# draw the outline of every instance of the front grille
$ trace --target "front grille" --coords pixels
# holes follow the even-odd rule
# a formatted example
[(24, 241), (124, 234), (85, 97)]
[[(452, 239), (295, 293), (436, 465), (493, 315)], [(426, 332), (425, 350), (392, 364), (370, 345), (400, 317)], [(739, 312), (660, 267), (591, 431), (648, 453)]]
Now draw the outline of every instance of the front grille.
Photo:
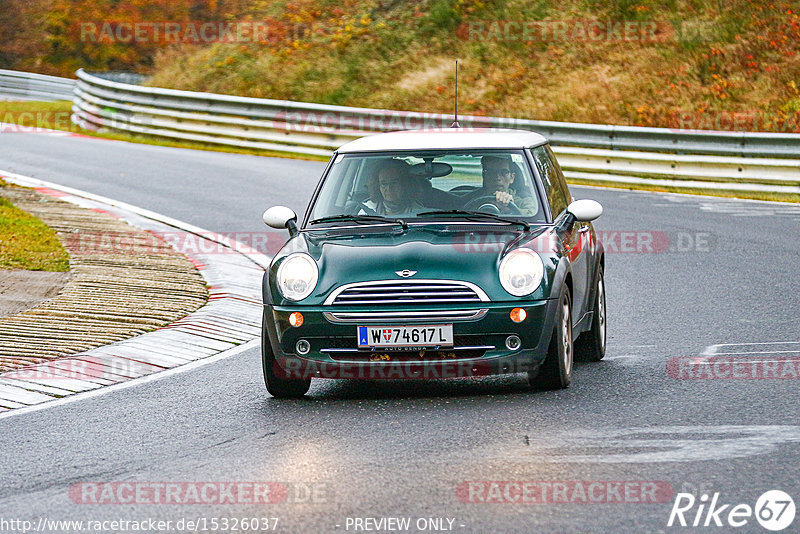
[(324, 312), (323, 315), (330, 321), (334, 323), (381, 324), (432, 323), (449, 323), (455, 321), (465, 321), (482, 319), (488, 311), (488, 307), (479, 309), (457, 310), (398, 311), (334, 312)]
[(443, 280), (404, 280), (400, 281), (390, 280), (383, 281), (363, 282), (344, 285), (336, 289), (324, 303), (337, 306), (338, 305), (367, 306), (373, 305), (386, 306), (398, 306), (440, 304), (479, 304), (489, 300), (485, 293), (477, 286), (467, 282)]

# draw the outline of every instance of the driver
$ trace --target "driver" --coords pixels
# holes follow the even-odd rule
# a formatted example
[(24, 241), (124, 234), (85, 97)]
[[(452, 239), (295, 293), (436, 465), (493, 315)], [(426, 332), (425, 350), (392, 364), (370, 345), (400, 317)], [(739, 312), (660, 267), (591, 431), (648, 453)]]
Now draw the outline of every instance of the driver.
[(496, 206), (505, 212), (511, 211), (510, 206), (512, 202), (518, 207), (521, 214), (526, 215), (534, 215), (538, 209), (533, 197), (520, 194), (511, 187), (517, 177), (516, 169), (519, 169), (513, 162), (510, 156), (497, 156), (485, 155), (481, 159), (483, 186), (470, 194), (467, 199), (468, 203), (482, 197), (494, 197)]

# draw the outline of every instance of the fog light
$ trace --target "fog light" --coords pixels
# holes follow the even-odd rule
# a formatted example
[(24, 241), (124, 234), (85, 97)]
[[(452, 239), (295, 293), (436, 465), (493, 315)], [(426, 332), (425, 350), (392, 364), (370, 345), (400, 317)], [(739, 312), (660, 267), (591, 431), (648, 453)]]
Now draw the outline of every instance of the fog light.
[(519, 349), (521, 345), (521, 341), (519, 337), (515, 335), (511, 335), (505, 340), (505, 344), (508, 349), (513, 351)]
[(306, 340), (302, 339), (296, 342), (296, 352), (301, 355), (304, 355), (310, 353), (310, 343)]
[(513, 322), (519, 323), (525, 320), (527, 315), (525, 310), (522, 308), (514, 308), (510, 313), (510, 317)]
[(299, 327), (303, 324), (304, 320), (303, 315), (299, 312), (294, 312), (289, 315), (289, 324), (293, 327)]

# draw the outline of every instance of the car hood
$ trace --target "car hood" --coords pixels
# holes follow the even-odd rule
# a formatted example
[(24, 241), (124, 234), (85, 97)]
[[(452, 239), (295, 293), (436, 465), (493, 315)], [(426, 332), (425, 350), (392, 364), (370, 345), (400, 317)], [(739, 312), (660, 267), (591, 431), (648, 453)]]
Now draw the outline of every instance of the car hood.
[[(334, 289), (344, 284), (363, 281), (386, 280), (398, 281), (404, 278), (398, 272), (409, 271), (409, 280), (442, 279), (472, 282), (482, 288), (492, 301), (514, 300), (499, 284), (498, 272), (500, 260), (508, 251), (520, 247), (532, 248), (544, 256), (551, 251), (552, 226), (532, 227), (529, 233), (515, 227), (478, 225), (461, 229), (421, 227), (412, 226), (403, 232), (399, 227), (385, 230), (366, 229), (355, 234), (335, 230), (324, 232), (302, 232), (289, 241), (273, 261), (272, 280), (281, 258), (293, 252), (308, 252), (316, 261), (319, 268), (319, 281), (313, 294), (304, 300), (302, 304), (321, 304)], [(542, 286), (530, 298), (542, 298), (538, 293), (545, 290)], [(283, 299), (274, 294), (277, 302)]]

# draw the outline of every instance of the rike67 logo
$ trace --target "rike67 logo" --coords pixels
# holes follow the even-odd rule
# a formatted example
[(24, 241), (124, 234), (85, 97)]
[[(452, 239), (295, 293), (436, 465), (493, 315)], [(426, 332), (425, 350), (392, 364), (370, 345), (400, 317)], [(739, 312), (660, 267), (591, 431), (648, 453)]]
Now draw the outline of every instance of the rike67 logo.
[(709, 500), (709, 494), (703, 494), (698, 500), (692, 493), (677, 493), (668, 521), (667, 526), (696, 527), (728, 527), (738, 528), (747, 525), (754, 516), (757, 522), (764, 528), (771, 531), (782, 531), (793, 523), (796, 512), (795, 504), (791, 496), (780, 490), (771, 490), (764, 493), (757, 499), (754, 507), (744, 503), (736, 504), (722, 504), (719, 493), (714, 493)]

